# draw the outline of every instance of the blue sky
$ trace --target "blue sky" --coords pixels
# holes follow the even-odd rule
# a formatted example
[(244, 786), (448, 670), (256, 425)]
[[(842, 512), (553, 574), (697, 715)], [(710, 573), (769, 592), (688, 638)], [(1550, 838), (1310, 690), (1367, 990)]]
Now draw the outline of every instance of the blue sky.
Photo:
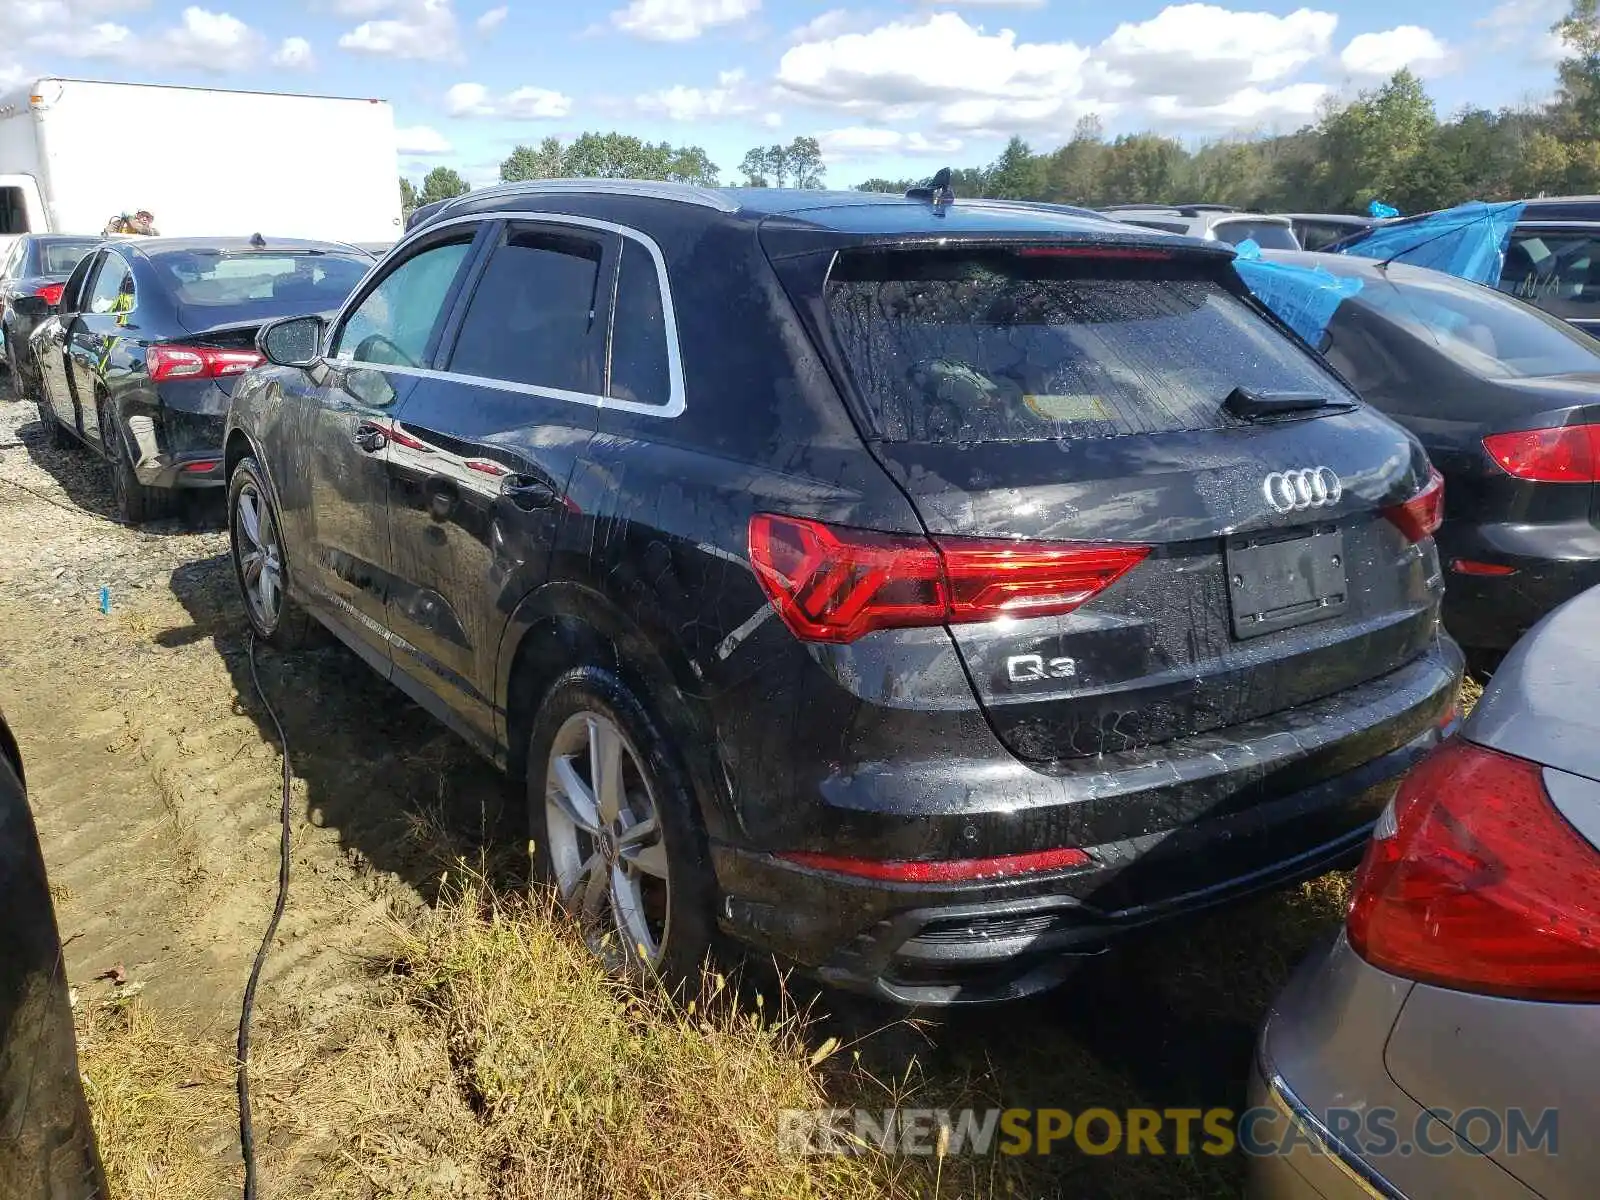
[(604, 0), (586, 5), (543, 0), (142, 0), (0, 0), (0, 86), (43, 74), (382, 97), (394, 102), (405, 170), (416, 178), (439, 163), (456, 167), (475, 185), (493, 181), (497, 164), (516, 142), (607, 129), (704, 146), (730, 183), (746, 148), (803, 134), (820, 138), (833, 185), (848, 186), (874, 175), (922, 177), (938, 167), (990, 161), (1012, 131), (1041, 149), (1065, 141), (1080, 115), (1098, 112), (1108, 133), (1152, 128), (1186, 138), (1294, 129), (1329, 99), (1372, 85), (1402, 65), (1424, 75), (1443, 112), (1464, 104), (1513, 104), (1549, 95), (1559, 50), (1547, 28), (1566, 9), (1562, 0), (1357, 0), (1339, 5), (1093, 4), (1085, 0), (862, 0)]

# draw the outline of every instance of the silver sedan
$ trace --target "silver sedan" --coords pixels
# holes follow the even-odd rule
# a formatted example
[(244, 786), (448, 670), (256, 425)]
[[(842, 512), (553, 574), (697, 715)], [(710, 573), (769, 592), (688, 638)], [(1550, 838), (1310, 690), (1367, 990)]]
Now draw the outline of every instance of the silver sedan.
[(1600, 1189), (1600, 986), (1600, 588), (1569, 601), (1530, 631), (1506, 659), (1462, 730), (1411, 771), (1378, 824), (1357, 879), (1348, 922), (1331, 947), (1302, 966), (1269, 1013), (1258, 1043), (1250, 1109), (1240, 1122), (1240, 1144), (1251, 1156), (1251, 1195), (1261, 1200), (1341, 1200), (1346, 1197), (1590, 1198)]

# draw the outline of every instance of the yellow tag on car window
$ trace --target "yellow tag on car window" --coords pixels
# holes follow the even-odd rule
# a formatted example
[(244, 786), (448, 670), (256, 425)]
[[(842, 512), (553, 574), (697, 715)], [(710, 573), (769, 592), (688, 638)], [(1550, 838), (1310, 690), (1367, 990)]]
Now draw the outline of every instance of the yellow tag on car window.
[(1059, 422), (1098, 422), (1112, 420), (1112, 413), (1100, 397), (1092, 395), (1050, 394), (1028, 394), (1023, 396), (1023, 401), (1033, 414), (1044, 420)]

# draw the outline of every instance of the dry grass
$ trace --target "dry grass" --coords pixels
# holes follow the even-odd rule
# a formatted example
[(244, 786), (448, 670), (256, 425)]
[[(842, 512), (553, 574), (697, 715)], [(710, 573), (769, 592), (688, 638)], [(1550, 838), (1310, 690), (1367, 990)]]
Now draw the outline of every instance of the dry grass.
[(560, 1200), (594, 1197), (906, 1197), (930, 1195), (940, 1163), (873, 1155), (805, 1157), (783, 1151), (776, 1136), (780, 1109), (818, 1109), (839, 1103), (839, 1078), (881, 1107), (907, 1095), (905, 1086), (881, 1086), (866, 1076), (834, 1039), (813, 1048), (807, 1023), (788, 1000), (742, 1002), (720, 976), (709, 976), (699, 997), (680, 1005), (658, 988), (626, 988), (604, 974), (571, 927), (549, 901), (498, 898), (471, 876), (424, 924), (403, 934), (405, 988), (427, 1013), (450, 1049), (462, 1087), (479, 1116), (481, 1162), (497, 1197)]
[[(258, 1014), (252, 1076), (264, 1196), (291, 1198), (459, 1197), (463, 1200), (582, 1200), (616, 1197), (886, 1198), (1071, 1195), (1159, 1198), (1238, 1195), (1239, 1161), (1153, 1157), (919, 1158), (878, 1154), (800, 1157), (783, 1152), (776, 1135), (779, 1110), (848, 1107), (1149, 1107), (1241, 1104), (1249, 1042), (1266, 1007), (1296, 962), (1343, 920), (1350, 876), (1337, 873), (1142, 941), (1049, 998), (929, 1024), (902, 1022), (855, 1047), (848, 1024), (710, 977), (692, 1005), (609, 979), (550, 901), (498, 894), (476, 872), (452, 869), (436, 906), (397, 926), (370, 979), (313, 1012), (279, 1001)], [(183, 1019), (157, 1019), (137, 1003), (87, 1005), (79, 1014), (80, 1057), (115, 1200), (195, 1200), (234, 1193), (238, 1185), (231, 1028), (188, 1034)], [(417, 840), (456, 854), (465, 848), (428, 813), (417, 817)], [(1469, 678), (1462, 699), (1468, 711), (1483, 689)]]

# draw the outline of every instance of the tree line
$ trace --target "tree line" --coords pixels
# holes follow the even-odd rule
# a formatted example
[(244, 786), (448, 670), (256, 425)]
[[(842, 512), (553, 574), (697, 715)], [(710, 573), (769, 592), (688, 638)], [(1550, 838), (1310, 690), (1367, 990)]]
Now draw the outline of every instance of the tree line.
[[(1212, 202), (1265, 211), (1354, 212), (1377, 199), (1410, 214), (1468, 201), (1600, 192), (1600, 0), (1574, 0), (1570, 12), (1553, 26), (1568, 54), (1558, 65), (1558, 89), (1549, 104), (1494, 109), (1467, 107), (1441, 119), (1420, 78), (1401, 69), (1382, 85), (1326, 106), (1315, 121), (1287, 135), (1224, 138), (1189, 148), (1176, 139), (1148, 131), (1107, 138), (1097, 115), (1082, 118), (1066, 144), (1040, 153), (1015, 135), (993, 162), (952, 169), (952, 186), (957, 196), (1046, 201), (1095, 207), (1118, 203)], [(499, 168), (502, 181), (566, 177), (659, 179), (717, 186), (722, 174), (703, 148), (646, 142), (630, 134), (585, 133), (568, 143), (549, 136), (537, 146), (518, 145)], [(787, 144), (752, 147), (740, 162), (734, 182), (742, 186), (822, 187), (826, 172), (818, 139), (799, 136)], [(402, 178), (402, 195), (408, 207), (465, 193), (468, 186), (454, 170), (440, 166), (429, 173), (420, 190)], [(922, 180), (873, 178), (856, 186), (863, 190), (902, 193)]]

